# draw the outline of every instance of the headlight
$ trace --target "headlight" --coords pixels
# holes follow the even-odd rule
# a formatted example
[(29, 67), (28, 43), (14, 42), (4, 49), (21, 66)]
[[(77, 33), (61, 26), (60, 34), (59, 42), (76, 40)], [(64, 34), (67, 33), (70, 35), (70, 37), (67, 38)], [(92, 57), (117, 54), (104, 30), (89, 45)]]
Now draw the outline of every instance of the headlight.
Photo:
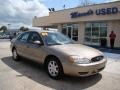
[(82, 57), (78, 56), (71, 56), (70, 55), (69, 60), (71, 63), (82, 64), (86, 64), (90, 63), (90, 60), (87, 58)]

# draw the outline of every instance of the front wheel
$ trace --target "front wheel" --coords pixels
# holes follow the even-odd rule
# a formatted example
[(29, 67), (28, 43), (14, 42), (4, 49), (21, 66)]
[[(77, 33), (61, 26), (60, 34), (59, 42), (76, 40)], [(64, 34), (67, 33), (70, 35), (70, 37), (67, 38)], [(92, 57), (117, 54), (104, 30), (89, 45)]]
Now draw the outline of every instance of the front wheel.
[(49, 58), (49, 60), (48, 60), (46, 65), (47, 69), (47, 72), (50, 77), (57, 80), (58, 79), (62, 78), (63, 74), (63, 69), (61, 64), (59, 60), (55, 58)]

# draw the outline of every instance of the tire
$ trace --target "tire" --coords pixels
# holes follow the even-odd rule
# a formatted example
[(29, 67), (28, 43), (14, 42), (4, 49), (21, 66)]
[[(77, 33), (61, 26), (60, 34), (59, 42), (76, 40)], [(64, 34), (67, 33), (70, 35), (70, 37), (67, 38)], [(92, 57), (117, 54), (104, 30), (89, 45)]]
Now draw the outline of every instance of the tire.
[(12, 56), (13, 60), (18, 61), (19, 61), (19, 55), (17, 54), (17, 50), (14, 48), (12, 51)]
[(62, 78), (63, 74), (63, 69), (62, 65), (58, 59), (54, 57), (50, 57), (48, 61), (48, 58), (46, 64), (46, 69), (49, 76), (54, 79), (57, 80)]

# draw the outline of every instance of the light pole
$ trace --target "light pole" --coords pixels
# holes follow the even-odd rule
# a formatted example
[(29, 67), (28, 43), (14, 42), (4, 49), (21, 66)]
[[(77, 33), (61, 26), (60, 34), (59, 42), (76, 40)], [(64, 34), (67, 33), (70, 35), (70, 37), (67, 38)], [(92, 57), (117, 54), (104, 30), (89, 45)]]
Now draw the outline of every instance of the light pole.
[(8, 31), (10, 29), (10, 25), (12, 24), (8, 24)]
[(10, 25), (12, 24), (8, 24), (8, 28), (7, 29), (11, 35), (10, 29)]

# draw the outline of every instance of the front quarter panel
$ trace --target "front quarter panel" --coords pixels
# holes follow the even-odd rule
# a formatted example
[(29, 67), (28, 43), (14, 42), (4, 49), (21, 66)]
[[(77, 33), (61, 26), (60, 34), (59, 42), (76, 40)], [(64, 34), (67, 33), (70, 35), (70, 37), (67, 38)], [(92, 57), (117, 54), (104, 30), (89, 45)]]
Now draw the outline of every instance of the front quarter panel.
[(67, 60), (67, 56), (69, 56), (65, 53), (53, 48), (50, 47), (52, 46), (47, 46), (49, 47), (45, 48), (46, 53), (47, 52), (45, 57), (42, 59), (45, 60), (45, 59), (48, 55), (52, 55), (58, 58), (62, 64), (68, 62)]

